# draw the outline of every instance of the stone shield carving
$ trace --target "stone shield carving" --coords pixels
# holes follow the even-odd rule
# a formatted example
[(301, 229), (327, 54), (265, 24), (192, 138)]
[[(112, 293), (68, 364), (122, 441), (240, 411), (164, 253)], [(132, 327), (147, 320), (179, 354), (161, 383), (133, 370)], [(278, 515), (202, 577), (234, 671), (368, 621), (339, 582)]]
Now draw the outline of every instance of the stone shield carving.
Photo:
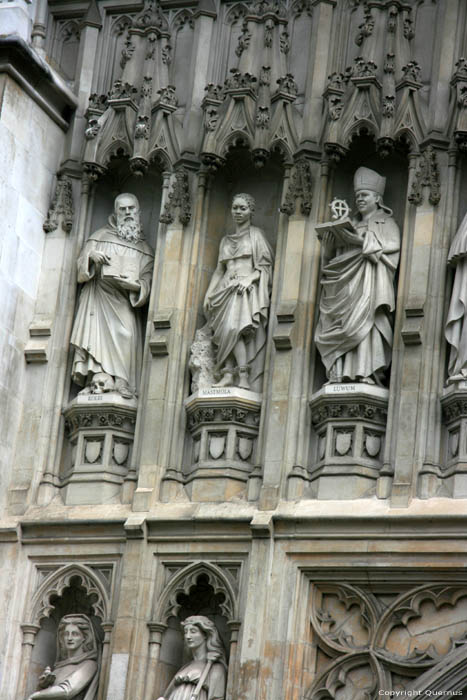
[(92, 464), (98, 461), (101, 455), (102, 445), (102, 441), (98, 440), (89, 440), (86, 442), (85, 453), (85, 457), (87, 462)]
[(219, 436), (213, 435), (210, 439), (209, 448), (209, 452), (212, 459), (219, 459), (224, 452), (226, 439), (225, 436)]

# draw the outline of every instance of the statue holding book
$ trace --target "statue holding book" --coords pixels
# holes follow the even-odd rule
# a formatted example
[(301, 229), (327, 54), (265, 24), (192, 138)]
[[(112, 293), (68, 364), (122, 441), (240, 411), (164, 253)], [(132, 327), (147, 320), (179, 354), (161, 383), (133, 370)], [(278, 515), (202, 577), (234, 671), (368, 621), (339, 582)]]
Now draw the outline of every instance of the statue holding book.
[(354, 185), (357, 215), (351, 218), (345, 216), (315, 227), (322, 243), (321, 292), (319, 320), (315, 340), (324, 365), (329, 383), (349, 381), (383, 385), (385, 371), (390, 365), (393, 340), (392, 317), (395, 305), (394, 277), (399, 263), (400, 243), (400, 232), (390, 210), (383, 202), (386, 179), (371, 169), (361, 167), (355, 172)]
[(80, 393), (100, 393), (114, 391), (129, 400), (134, 397), (138, 388), (142, 362), (143, 334), (141, 309), (148, 301), (151, 283), (154, 255), (152, 249), (144, 240), (140, 222), (140, 210), (138, 200), (133, 194), (118, 194), (107, 226), (91, 234), (78, 259), (78, 282), (83, 284), (81, 291), (71, 339), (71, 343), (75, 350), (72, 369), (72, 378), (79, 385), (84, 387)]

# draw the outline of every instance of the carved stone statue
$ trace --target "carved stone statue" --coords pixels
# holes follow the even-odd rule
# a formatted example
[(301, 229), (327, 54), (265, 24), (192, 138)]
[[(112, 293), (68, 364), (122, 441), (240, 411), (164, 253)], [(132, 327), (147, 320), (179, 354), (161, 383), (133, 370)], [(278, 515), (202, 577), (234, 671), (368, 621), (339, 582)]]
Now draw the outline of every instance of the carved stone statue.
[(466, 321), (467, 307), (467, 215), (466, 213), (451, 244), (448, 256), (448, 264), (455, 267), (454, 281), (445, 329), (445, 335), (450, 347), (448, 370), (448, 383), (467, 380), (467, 325)]
[(99, 674), (99, 658), (97, 642), (91, 621), (86, 615), (78, 614), (71, 614), (63, 617), (60, 621), (57, 634), (57, 660), (52, 672), (51, 667), (46, 667), (39, 679), (38, 685), (39, 689), (30, 695), (28, 700), (53, 700), (61, 698), (73, 698), (77, 700), (95, 700), (97, 693), (97, 689)]
[(174, 677), (163, 695), (157, 700), (225, 700), (227, 668), (223, 646), (214, 623), (208, 618), (204, 616), (190, 616), (183, 623), (185, 644), (194, 659), (181, 668)]
[(133, 194), (120, 194), (115, 200), (114, 211), (107, 226), (91, 234), (78, 259), (78, 282), (83, 283), (71, 339), (71, 343), (75, 350), (72, 372), (73, 381), (85, 388), (79, 393), (99, 393), (115, 391), (125, 398), (133, 398), (138, 387), (142, 361), (143, 333), (139, 309), (147, 303), (150, 291), (154, 255), (152, 249), (143, 239), (140, 221), (138, 200)]
[(354, 175), (355, 200), (358, 212), (354, 219), (345, 219), (320, 226), (325, 232), (322, 241), (322, 288), (319, 320), (316, 335), (316, 343), (326, 370), (329, 383), (352, 381), (382, 385), (386, 368), (390, 365), (393, 340), (392, 316), (395, 306), (394, 277), (398, 266), (400, 246), (400, 231), (392, 216), (392, 211), (382, 203), (386, 179), (374, 171), (366, 168), (359, 168)]
[(264, 368), (264, 355), (272, 279), (273, 252), (262, 231), (250, 223), (255, 206), (254, 198), (246, 194), (236, 194), (232, 203), (232, 214), (235, 225), (235, 232), (224, 237), (220, 244), (218, 263), (206, 293), (204, 304), (204, 312), (210, 329), (215, 350), (215, 372), (221, 377), (216, 386), (234, 386), (255, 391), (261, 391), (261, 381)]

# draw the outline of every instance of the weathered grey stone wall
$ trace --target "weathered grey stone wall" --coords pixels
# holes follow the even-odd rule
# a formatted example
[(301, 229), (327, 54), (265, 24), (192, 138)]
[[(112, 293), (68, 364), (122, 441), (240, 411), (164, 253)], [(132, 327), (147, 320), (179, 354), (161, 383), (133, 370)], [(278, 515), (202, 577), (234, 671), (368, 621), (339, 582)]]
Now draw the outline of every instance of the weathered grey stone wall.
[[(21, 434), (27, 437), (30, 446), (38, 441), (37, 418), (41, 411), (40, 398), (32, 388), (30, 375), (35, 370), (27, 369), (24, 351), (30, 337), (29, 328), (33, 318), (38, 295), (45, 236), (43, 225), (49, 205), (55, 175), (62, 156), (65, 133), (9, 74), (3, 73), (0, 78), (1, 186), (1, 206), (3, 225), (1, 261), (1, 295), (2, 299), (1, 344), (1, 443), (2, 483), (6, 486), (15, 470), (19, 483), (21, 479)], [(47, 261), (51, 269), (57, 269), (59, 262)], [(5, 505), (6, 490), (2, 488), (1, 502)]]

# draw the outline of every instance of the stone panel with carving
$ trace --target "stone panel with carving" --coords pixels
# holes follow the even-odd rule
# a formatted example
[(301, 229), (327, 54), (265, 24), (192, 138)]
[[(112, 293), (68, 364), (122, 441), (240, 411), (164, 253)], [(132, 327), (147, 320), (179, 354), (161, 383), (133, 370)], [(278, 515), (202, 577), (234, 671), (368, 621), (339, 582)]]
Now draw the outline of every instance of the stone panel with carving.
[(314, 585), (311, 621), (314, 636), (320, 652), (317, 656), (315, 680), (305, 694), (306, 700), (350, 700), (357, 697), (371, 700), (384, 692), (410, 692), (416, 678), (440, 662), (451, 653), (467, 644), (467, 591), (462, 586), (425, 584), (408, 588), (399, 594), (380, 585), (374, 590), (360, 585), (319, 583)]

